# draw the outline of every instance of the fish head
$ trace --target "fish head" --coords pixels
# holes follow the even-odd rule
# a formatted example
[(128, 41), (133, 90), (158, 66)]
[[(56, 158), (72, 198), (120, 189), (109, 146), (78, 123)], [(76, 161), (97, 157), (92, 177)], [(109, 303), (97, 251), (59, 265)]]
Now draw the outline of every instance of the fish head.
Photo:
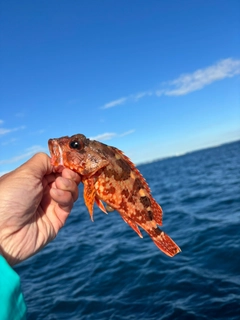
[(92, 141), (81, 134), (77, 134), (70, 137), (69, 136), (65, 136), (58, 138), (49, 139), (48, 144), (51, 156), (51, 162), (58, 172), (58, 168), (65, 167), (70, 169), (84, 176), (90, 176), (94, 174), (99, 170), (104, 167), (109, 163), (104, 155), (100, 154), (96, 148), (92, 146)]

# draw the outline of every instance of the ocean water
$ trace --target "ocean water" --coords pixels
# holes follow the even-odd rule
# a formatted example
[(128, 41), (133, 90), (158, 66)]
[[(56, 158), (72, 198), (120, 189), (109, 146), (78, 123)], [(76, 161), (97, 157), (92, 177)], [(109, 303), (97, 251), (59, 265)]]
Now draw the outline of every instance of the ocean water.
[(81, 195), (77, 202), (65, 226), (54, 241), (38, 254), (15, 267), (22, 280), (22, 286), (28, 308), (28, 319), (84, 319), (88, 320), (97, 319), (151, 320), (160, 319), (240, 319), (240, 141), (229, 144), (139, 166), (140, 170), (149, 183), (153, 195), (161, 205), (164, 211), (163, 225), (162, 229), (172, 237), (183, 251), (172, 259), (160, 252), (147, 234), (143, 231), (143, 240), (125, 223), (115, 210), (107, 215), (95, 208), (94, 223), (90, 220)]

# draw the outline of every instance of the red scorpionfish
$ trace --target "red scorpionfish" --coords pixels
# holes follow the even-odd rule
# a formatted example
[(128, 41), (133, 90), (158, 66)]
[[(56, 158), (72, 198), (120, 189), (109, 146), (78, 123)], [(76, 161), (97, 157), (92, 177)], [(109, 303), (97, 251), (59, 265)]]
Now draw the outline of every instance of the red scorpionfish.
[[(88, 139), (83, 134), (77, 134), (70, 137), (66, 136), (54, 139), (49, 139), (48, 143), (51, 156), (52, 165), (57, 169), (57, 167), (63, 166), (77, 172), (81, 177), (84, 187), (84, 199), (92, 220), (94, 203), (104, 212), (117, 210), (125, 222), (130, 225), (135, 232), (142, 238), (142, 235), (138, 227), (139, 226), (147, 232), (157, 247), (167, 255), (171, 257), (180, 252), (181, 250), (172, 239), (156, 225), (162, 225), (162, 210), (160, 206), (151, 195), (150, 189), (147, 183), (139, 171), (131, 161), (121, 151), (114, 147), (101, 143), (97, 141)], [(106, 208), (102, 202), (106, 203)]]

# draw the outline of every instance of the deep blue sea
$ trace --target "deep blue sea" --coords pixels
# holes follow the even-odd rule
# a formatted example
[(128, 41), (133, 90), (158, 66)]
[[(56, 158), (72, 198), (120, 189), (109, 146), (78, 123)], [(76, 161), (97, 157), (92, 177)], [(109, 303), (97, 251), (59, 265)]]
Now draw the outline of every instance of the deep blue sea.
[(154, 244), (147, 234), (143, 231), (143, 240), (125, 223), (115, 210), (107, 215), (95, 208), (94, 224), (90, 219), (82, 198), (82, 186), (80, 196), (65, 226), (54, 241), (38, 254), (17, 266), (16, 270), (21, 275), (23, 291), (28, 308), (28, 319), (82, 319), (86, 320), (99, 319), (125, 320), (188, 319), (240, 319), (240, 141), (220, 146), (138, 166), (151, 188), (153, 196), (162, 206), (164, 213), (162, 229), (171, 236), (181, 248), (182, 252), (173, 258), (164, 255)]

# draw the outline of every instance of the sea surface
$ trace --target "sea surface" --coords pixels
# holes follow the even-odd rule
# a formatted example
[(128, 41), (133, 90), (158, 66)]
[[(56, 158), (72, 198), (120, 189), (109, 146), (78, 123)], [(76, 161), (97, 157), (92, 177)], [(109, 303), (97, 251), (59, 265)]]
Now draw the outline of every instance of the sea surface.
[(65, 226), (60, 232), (55, 240), (35, 256), (20, 264), (15, 268), (21, 277), (23, 290), (28, 309), (28, 319), (82, 319), (86, 320), (101, 319), (113, 320), (198, 319), (240, 319), (240, 141), (220, 146), (138, 166), (151, 188), (153, 196), (162, 206), (164, 213), (162, 229), (171, 236), (183, 251), (171, 259), (160, 251), (143, 230), (143, 240), (125, 223), (116, 210), (106, 215), (96, 207), (94, 213), (94, 224), (90, 219), (82, 197), (82, 187), (80, 187), (80, 196)]

